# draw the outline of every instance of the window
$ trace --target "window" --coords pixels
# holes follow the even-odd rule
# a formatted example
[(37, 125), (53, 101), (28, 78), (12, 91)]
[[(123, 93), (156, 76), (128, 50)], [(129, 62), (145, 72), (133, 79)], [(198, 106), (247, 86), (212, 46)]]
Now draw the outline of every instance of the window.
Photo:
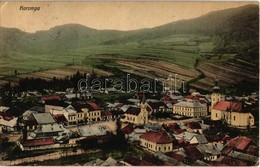
[(216, 117), (218, 117), (217, 113), (216, 112)]
[(234, 122), (236, 118), (234, 115)]

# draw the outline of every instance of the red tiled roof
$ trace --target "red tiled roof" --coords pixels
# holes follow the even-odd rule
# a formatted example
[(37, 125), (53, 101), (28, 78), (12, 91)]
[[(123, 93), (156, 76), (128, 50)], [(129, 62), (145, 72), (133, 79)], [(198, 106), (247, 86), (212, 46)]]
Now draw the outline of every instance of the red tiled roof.
[(126, 134), (131, 134), (133, 132), (134, 128), (132, 124), (129, 124), (123, 128), (122, 131)]
[(221, 152), (226, 155), (228, 155), (232, 150), (232, 148), (228, 147), (224, 147), (226, 148), (223, 148)]
[(139, 115), (139, 114), (141, 111), (141, 109), (136, 107), (129, 107), (126, 111), (125, 113), (128, 114), (135, 115)]
[(144, 134), (139, 137), (149, 141), (159, 144), (173, 143), (171, 142), (173, 142), (169, 136), (167, 135), (165, 131), (161, 131), (157, 132), (149, 132)]
[(72, 104), (73, 108), (79, 113), (84, 111), (81, 110), (84, 108), (89, 108), (89, 105), (85, 103), (80, 103), (76, 102)]
[(112, 112), (108, 110), (103, 111), (101, 112), (101, 116), (108, 116), (112, 115)]
[(227, 145), (228, 147), (235, 148), (239, 150), (243, 150), (241, 151), (245, 150), (245, 149), (248, 145), (249, 143), (250, 145), (251, 139), (244, 137), (237, 137), (233, 139), (228, 142)]
[(259, 148), (251, 139), (244, 137), (236, 137), (228, 142), (222, 150), (222, 153), (227, 155), (228, 154), (233, 150), (240, 151), (244, 153), (246, 153), (252, 155), (258, 156), (259, 154)]
[[(86, 102), (91, 106), (92, 110), (100, 110), (100, 107), (95, 103)], [(90, 108), (90, 110), (91, 110), (91, 109)]]
[(60, 123), (67, 122), (67, 121), (66, 117), (62, 114), (56, 114), (58, 115), (53, 115), (55, 120), (56, 120), (57, 123)]
[(28, 147), (35, 147), (40, 146), (51, 145), (55, 143), (53, 138), (45, 138), (43, 139), (32, 139), (28, 140), (23, 143), (23, 146)]
[(226, 136), (222, 137), (215, 135), (208, 135), (206, 136), (205, 136), (209, 143), (210, 142), (214, 142), (225, 141), (229, 140), (230, 137), (224, 137)]
[(184, 147), (185, 152), (189, 158), (195, 161), (195, 160), (202, 159), (204, 157), (202, 153), (195, 147), (197, 146), (190, 145), (186, 147)]
[(252, 145), (248, 147), (247, 152), (248, 153), (251, 155), (253, 155), (258, 156), (259, 152), (258, 148), (257, 147), (257, 146)]
[(42, 102), (43, 101), (54, 100), (61, 100), (60, 96), (45, 96), (41, 97)]
[(224, 157), (221, 162), (230, 166), (247, 166), (248, 164), (244, 161), (237, 159), (229, 157)]
[(168, 128), (171, 129), (175, 130), (180, 129), (180, 126), (176, 123), (170, 123), (169, 125), (168, 123)]
[(87, 103), (74, 102), (72, 105), (77, 112), (83, 112), (82, 110), (83, 108), (87, 108), (90, 110), (88, 111), (93, 111), (100, 110), (100, 107), (95, 103), (85, 102)]
[(233, 111), (240, 112), (242, 111), (242, 107), (243, 107), (242, 103), (237, 102), (233, 102), (225, 101), (222, 100), (220, 101), (216, 104), (213, 106), (213, 109), (217, 110), (226, 111)]

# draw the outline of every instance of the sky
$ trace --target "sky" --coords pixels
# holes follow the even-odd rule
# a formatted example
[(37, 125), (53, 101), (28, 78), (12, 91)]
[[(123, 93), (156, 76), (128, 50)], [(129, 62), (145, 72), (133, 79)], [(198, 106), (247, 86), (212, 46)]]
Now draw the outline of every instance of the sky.
[[(7, 27), (17, 28), (27, 32), (34, 32), (40, 30), (47, 30), (55, 26), (73, 23), (81, 24), (91, 28), (100, 29), (129, 30), (132, 30), (144, 28), (150, 28), (158, 26), (179, 20), (195, 18), (205, 14), (209, 12), (242, 6), (249, 4), (258, 4), (258, 2), (241, 2), (237, 1), (235, 2), (1, 2), (0, 15), (0, 26)], [(26, 7), (40, 7), (40, 10), (35, 11), (29, 10), (20, 10), (21, 6)]]

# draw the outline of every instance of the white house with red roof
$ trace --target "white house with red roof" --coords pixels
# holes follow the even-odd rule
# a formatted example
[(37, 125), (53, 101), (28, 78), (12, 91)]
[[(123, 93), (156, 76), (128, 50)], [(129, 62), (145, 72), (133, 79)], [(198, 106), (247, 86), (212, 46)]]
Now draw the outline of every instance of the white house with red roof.
[(221, 95), (219, 92), (220, 89), (217, 82), (216, 82), (214, 87), (213, 88), (213, 92), (211, 96), (211, 120), (215, 121), (220, 120), (224, 120), (227, 124), (238, 127), (242, 127), (253, 126), (254, 124), (254, 117), (246, 107), (244, 107), (242, 103), (238, 102), (228, 101), (222, 100)]
[(226, 121), (227, 124), (238, 127), (242, 127), (253, 126), (254, 124), (254, 116), (248, 111), (243, 109), (243, 104), (239, 102), (232, 102), (228, 101), (220, 100), (211, 108), (211, 119), (214, 120), (222, 120)]
[(148, 149), (149, 150), (156, 152), (171, 152), (173, 149), (173, 142), (170, 136), (164, 131), (160, 131), (156, 132), (152, 131), (141, 135), (140, 138), (140, 145), (143, 147)]

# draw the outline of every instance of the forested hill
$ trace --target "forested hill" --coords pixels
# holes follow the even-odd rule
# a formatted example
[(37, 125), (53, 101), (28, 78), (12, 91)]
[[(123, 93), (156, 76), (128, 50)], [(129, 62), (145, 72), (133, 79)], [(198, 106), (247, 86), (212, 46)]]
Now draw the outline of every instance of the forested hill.
[(236, 53), (241, 54), (241, 58), (246, 60), (255, 62), (255, 60), (259, 60), (259, 18), (259, 5), (248, 5), (242, 7), (229, 9), (220, 11), (212, 12), (197, 18), (188, 20), (183, 20), (171, 23), (150, 29), (134, 31), (129, 35), (110, 41), (105, 42), (111, 44), (116, 43), (127, 42), (133, 40), (138, 40), (140, 41), (150, 39), (155, 39), (160, 38), (174, 34), (196, 34), (209, 35), (213, 41), (216, 45), (215, 52), (218, 53)]
[(99, 30), (92, 29), (81, 25), (76, 24), (62, 25), (46, 31), (39, 31), (35, 33), (28, 33), (12, 28), (5, 28), (1, 27), (0, 35), (1, 49), (0, 56), (1, 58), (8, 57), (8, 54), (13, 51), (39, 55), (58, 52), (60, 53), (65, 52), (70, 49), (74, 49), (97, 45), (114, 45), (145, 40), (151, 40), (155, 39), (159, 40), (164, 37), (175, 34), (198, 34), (209, 35), (216, 46), (214, 50), (217, 53), (231, 53), (239, 54), (242, 59), (249, 61), (258, 62), (259, 58), (259, 7), (258, 5), (248, 5), (242, 7), (213, 12), (207, 14), (197, 18), (188, 20), (183, 20), (156, 27), (154, 28), (131, 31)]

